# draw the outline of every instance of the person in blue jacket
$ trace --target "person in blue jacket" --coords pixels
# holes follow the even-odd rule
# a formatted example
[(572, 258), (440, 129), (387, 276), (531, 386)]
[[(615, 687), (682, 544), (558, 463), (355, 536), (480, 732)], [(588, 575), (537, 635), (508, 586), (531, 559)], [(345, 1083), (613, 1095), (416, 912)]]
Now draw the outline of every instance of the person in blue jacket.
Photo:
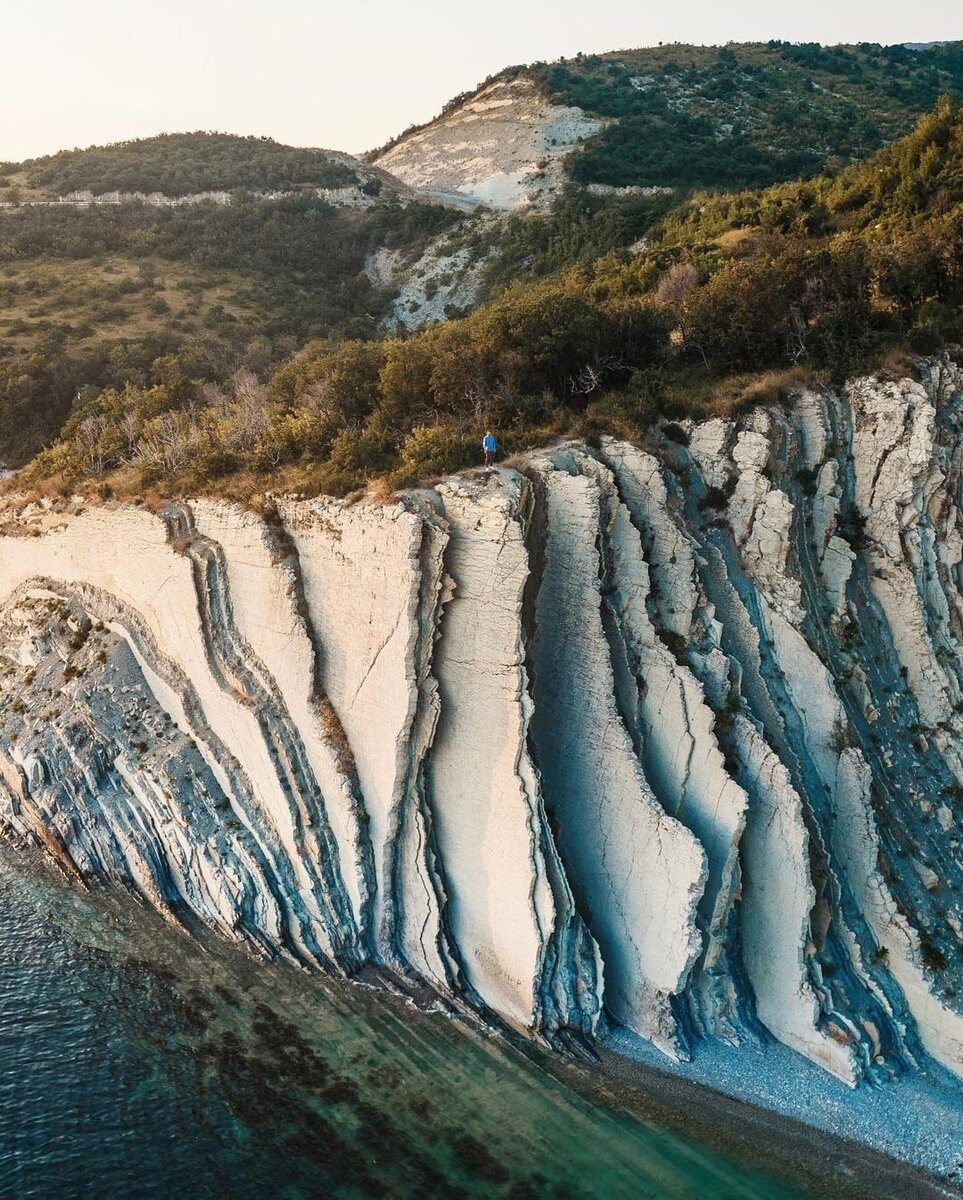
[(482, 447), (484, 455), (485, 466), (489, 468), (493, 464), (497, 446), (495, 437), (489, 429), (482, 440)]

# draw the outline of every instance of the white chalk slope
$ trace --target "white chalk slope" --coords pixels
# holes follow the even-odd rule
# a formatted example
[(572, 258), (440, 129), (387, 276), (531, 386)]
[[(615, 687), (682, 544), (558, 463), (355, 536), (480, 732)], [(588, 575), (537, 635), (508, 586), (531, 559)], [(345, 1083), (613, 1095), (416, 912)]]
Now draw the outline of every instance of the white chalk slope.
[(562, 159), (581, 142), (598, 131), (602, 123), (576, 107), (553, 105), (544, 99), (530, 79), (522, 77), (494, 82), (422, 129), (402, 137), (394, 146), (374, 160), (374, 165), (391, 174), (418, 192), (441, 201), (462, 200), (466, 205), (485, 204), (497, 210), (512, 210), (523, 207), (546, 207), (564, 184)]
[(69, 873), (124, 883), (176, 920), (191, 915), (260, 950), (351, 975), (369, 968), (557, 1044), (595, 1038), (616, 1023), (678, 1058), (709, 1037), (737, 1046), (771, 1036), (853, 1086), (939, 1063), (963, 1076), (962, 756), (961, 372), (934, 362), (921, 382), (855, 381), (844, 394), (808, 393), (787, 408), (688, 428), (689, 446), (656, 437), (650, 453), (613, 440), (542, 451), (517, 470), (471, 473), (387, 505), (278, 498), (266, 516), (208, 499), (152, 514), (142, 507), (9, 503), (0, 551), (0, 833), (39, 841)]

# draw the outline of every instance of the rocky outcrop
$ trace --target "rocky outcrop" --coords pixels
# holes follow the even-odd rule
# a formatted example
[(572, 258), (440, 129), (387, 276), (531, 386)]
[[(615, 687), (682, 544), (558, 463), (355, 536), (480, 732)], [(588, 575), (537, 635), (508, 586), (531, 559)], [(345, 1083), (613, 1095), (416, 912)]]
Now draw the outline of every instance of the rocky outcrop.
[(541, 95), (531, 79), (521, 76), (491, 83), (426, 126), (402, 136), (392, 147), (373, 160), (375, 166), (389, 173), (430, 200), (443, 201), (460, 198), (471, 204), (485, 204), (499, 211), (524, 207), (547, 208), (564, 183), (563, 159), (582, 141), (599, 131), (602, 123), (575, 107), (552, 104)]
[(477, 213), (471, 221), (435, 236), (416, 256), (406, 255), (399, 250), (380, 247), (369, 255), (364, 268), (366, 277), (378, 288), (397, 292), (390, 311), (382, 320), (382, 328), (393, 332), (400, 326), (410, 330), (471, 310), (481, 297), (493, 250), (479, 250), (478, 243), (486, 233), (496, 236), (505, 217), (492, 213)]
[(542, 573), (537, 599), (534, 665), (534, 744), (549, 803), (559, 831), (560, 848), (601, 949), (606, 973), (606, 1001), (617, 1020), (673, 1052), (677, 1030), (669, 1001), (682, 990), (700, 947), (694, 912), (705, 883), (705, 854), (696, 839), (658, 805), (618, 710), (613, 665), (602, 617), (601, 492), (596, 480), (545, 463), (537, 484), (543, 492)]
[(840, 394), (809, 391), (783, 407), (685, 428), (642, 449), (614, 440), (544, 449), (513, 470), (470, 473), (385, 505), (277, 497), (259, 514), (211, 500), (172, 505), (158, 514), (133, 506), (8, 502), (0, 539), (0, 832), (38, 841), (76, 881), (122, 883), (179, 922), (201, 921), (263, 953), (420, 991), (560, 1045), (588, 1044), (618, 1025), (680, 1059), (716, 1038), (738, 1047), (775, 1039), (852, 1086), (939, 1066), (963, 1076), (963, 848), (963, 615), (961, 526), (963, 374), (945, 362), (925, 364), (919, 381), (856, 380)]
[(440, 720), (430, 755), (429, 784), (441, 858), (446, 866), (452, 928), (471, 987), (487, 1005), (523, 1025), (535, 1010), (549, 1029), (592, 1030), (599, 1012), (600, 972), (596, 948), (575, 908), (546, 816), (540, 783), (529, 752), (529, 729), (532, 713), (525, 662), (525, 634), (521, 614), (530, 567), (525, 541), (530, 508), (529, 488), (513, 477), (497, 489), (453, 481), (438, 489), (449, 534), (445, 563), (451, 581), (433, 667), (440, 686)]

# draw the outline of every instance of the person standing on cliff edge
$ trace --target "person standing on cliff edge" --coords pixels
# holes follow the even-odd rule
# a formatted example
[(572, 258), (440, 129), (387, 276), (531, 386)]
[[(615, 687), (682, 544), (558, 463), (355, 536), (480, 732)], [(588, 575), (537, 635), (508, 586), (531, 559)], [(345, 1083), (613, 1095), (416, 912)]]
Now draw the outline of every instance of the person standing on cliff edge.
[(482, 440), (482, 447), (484, 455), (484, 465), (490, 468), (493, 464), (496, 451), (496, 441), (495, 437), (489, 429)]

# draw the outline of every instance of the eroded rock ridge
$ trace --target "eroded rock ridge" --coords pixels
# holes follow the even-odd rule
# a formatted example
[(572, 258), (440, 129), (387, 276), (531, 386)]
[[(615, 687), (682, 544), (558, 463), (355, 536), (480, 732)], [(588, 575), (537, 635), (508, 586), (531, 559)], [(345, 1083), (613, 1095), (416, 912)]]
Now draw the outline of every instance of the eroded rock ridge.
[(350, 976), (367, 971), (471, 1008), (557, 1045), (588, 1044), (619, 1024), (679, 1058), (706, 1037), (738, 1044), (775, 1038), (848, 1083), (891, 1077), (933, 1061), (963, 1076), (963, 851), (963, 539), (961, 533), (963, 371), (934, 361), (917, 381), (858, 380), (839, 393), (807, 391), (783, 407), (654, 433), (647, 450), (613, 440), (548, 448), (510, 469), (466, 474), (388, 505), (276, 498), (266, 516), (214, 501), (174, 505), (156, 515), (139, 506), (14, 505), (0, 533), (0, 835), (37, 840), (77, 880), (121, 883), (178, 921), (198, 920), (261, 951)]

